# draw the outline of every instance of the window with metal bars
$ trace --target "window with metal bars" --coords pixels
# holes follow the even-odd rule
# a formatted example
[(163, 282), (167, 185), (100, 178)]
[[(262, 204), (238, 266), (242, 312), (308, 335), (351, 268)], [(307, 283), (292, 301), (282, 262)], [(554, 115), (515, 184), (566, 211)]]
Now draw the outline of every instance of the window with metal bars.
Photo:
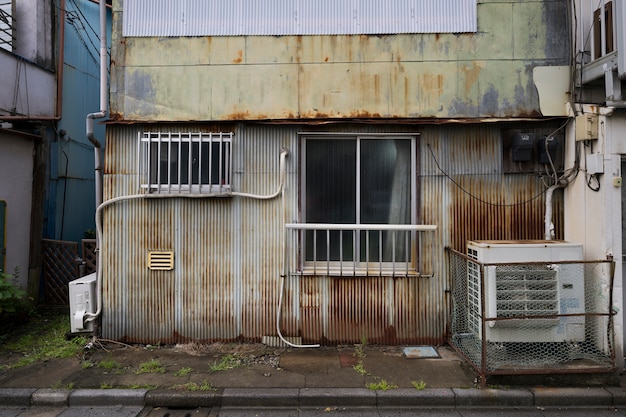
[(227, 193), (231, 191), (232, 155), (232, 144), (233, 132), (144, 132), (139, 134), (139, 165), (140, 185), (143, 192), (152, 193), (187, 193), (202, 194)]
[[(416, 137), (411, 135), (377, 135), (303, 134), (303, 146), (302, 211), (305, 223), (330, 225), (305, 231), (304, 237), (304, 264), (326, 263), (345, 263), (358, 268), (366, 266), (384, 266), (391, 270), (398, 262), (415, 269), (415, 253), (416, 233), (409, 226), (416, 224), (416, 185), (414, 180), (416, 167)], [(335, 228), (331, 225), (350, 225), (348, 229)]]

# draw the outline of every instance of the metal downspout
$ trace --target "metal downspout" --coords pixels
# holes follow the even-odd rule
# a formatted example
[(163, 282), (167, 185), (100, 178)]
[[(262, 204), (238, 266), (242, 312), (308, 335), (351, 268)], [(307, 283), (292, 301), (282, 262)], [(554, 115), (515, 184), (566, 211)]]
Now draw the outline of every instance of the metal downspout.
[[(107, 78), (107, 37), (106, 14), (106, 1), (100, 0), (99, 5), (100, 29), (100, 111), (88, 114), (86, 118), (86, 134), (87, 138), (94, 146), (95, 191), (96, 214), (102, 202), (102, 162), (101, 152), (102, 148), (101, 144), (94, 135), (94, 120), (106, 117), (108, 105)], [(84, 314), (88, 321), (92, 321), (100, 315), (102, 308), (102, 271), (101, 260), (99, 255), (100, 251), (101, 231), (97, 229), (100, 232), (96, 234), (96, 252), (98, 255), (98, 260), (96, 264), (96, 287), (97, 309), (95, 313), (90, 313)]]

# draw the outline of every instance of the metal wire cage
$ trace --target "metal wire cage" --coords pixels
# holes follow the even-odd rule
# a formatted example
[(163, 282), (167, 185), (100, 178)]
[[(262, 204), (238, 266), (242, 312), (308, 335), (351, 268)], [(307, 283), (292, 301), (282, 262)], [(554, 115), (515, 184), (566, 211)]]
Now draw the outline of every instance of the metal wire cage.
[(612, 260), (564, 262), (500, 263), (483, 263), (447, 247), (452, 294), (452, 304), (450, 345), (474, 367), (484, 384), (488, 375), (593, 373), (615, 371), (613, 342), (612, 299), (614, 266)]

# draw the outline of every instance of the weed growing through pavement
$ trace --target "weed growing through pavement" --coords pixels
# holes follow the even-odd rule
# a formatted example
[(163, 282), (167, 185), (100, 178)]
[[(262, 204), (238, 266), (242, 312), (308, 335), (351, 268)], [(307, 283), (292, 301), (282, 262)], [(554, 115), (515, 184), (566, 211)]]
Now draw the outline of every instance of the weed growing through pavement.
[(235, 355), (231, 354), (226, 354), (228, 355), (223, 356), (219, 362), (215, 361), (210, 367), (210, 371), (214, 372), (221, 371), (238, 368), (245, 367), (245, 365), (242, 360), (238, 359)]
[(102, 368), (107, 370), (111, 370), (121, 368), (121, 364), (112, 359), (102, 359), (97, 365), (98, 368)]
[(192, 368), (188, 367), (183, 367), (174, 373), (174, 376), (179, 377), (183, 377), (188, 375), (192, 372)]
[(364, 342), (359, 345), (355, 345), (355, 348), (354, 353), (357, 359), (357, 364), (353, 366), (354, 370), (361, 375), (369, 375), (369, 374), (364, 367), (363, 362), (363, 360), (366, 356), (363, 346), (364, 346)]
[(5, 368), (17, 368), (37, 362), (43, 362), (52, 359), (79, 356), (87, 343), (87, 337), (79, 336), (68, 340), (65, 335), (70, 327), (68, 315), (60, 315), (56, 314), (43, 317), (34, 318), (16, 333), (7, 335), (7, 342), (2, 345), (0, 351), (19, 353), (23, 355), (16, 363), (5, 366)]
[(421, 381), (411, 381), (411, 383), (415, 389), (420, 390), (422, 390), (426, 388), (426, 384), (424, 381), (420, 380)]
[(185, 384), (177, 385), (176, 385), (172, 388), (177, 389), (189, 391), (209, 391), (214, 390), (214, 389), (210, 383), (205, 380), (202, 383), (198, 384), (194, 382), (189, 382)]
[(376, 382), (370, 383), (367, 386), (368, 389), (373, 390), (380, 390), (385, 391), (390, 389), (394, 389), (398, 388), (398, 386), (392, 383), (390, 383), (383, 379), (380, 380)]
[(139, 364), (139, 369), (135, 371), (135, 374), (150, 373), (165, 373), (166, 369), (164, 365), (162, 365), (157, 359), (153, 359), (149, 361)]
[(65, 389), (70, 390), (74, 388), (75, 384), (72, 382), (64, 385), (59, 381), (50, 388), (57, 389)]

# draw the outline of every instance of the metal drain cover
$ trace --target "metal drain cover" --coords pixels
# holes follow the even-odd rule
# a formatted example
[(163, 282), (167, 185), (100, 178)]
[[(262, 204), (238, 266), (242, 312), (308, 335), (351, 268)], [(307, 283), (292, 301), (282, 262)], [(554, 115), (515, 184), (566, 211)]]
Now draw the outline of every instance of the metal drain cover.
[(408, 359), (431, 358), (439, 358), (441, 357), (437, 351), (433, 346), (413, 346), (409, 347), (405, 347), (403, 350), (403, 356)]

